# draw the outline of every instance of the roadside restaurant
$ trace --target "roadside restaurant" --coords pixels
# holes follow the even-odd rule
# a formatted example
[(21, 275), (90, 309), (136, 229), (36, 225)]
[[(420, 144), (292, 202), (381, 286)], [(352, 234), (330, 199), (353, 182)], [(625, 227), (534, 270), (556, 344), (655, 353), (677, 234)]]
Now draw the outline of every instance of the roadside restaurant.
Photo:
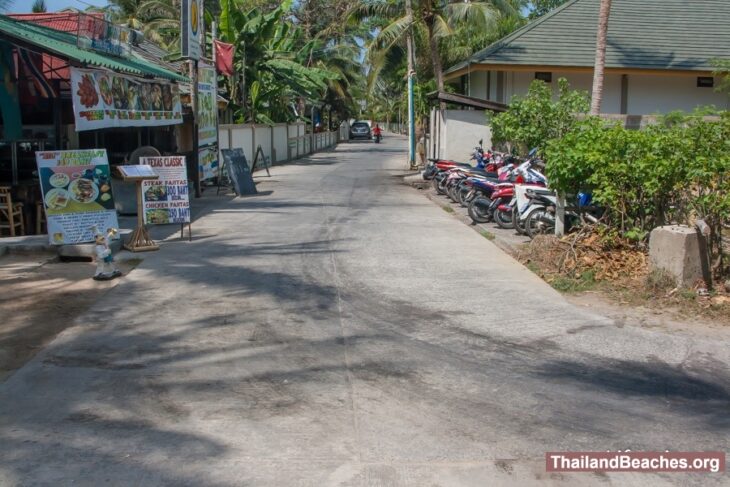
[[(132, 162), (136, 155), (154, 156), (177, 153), (183, 117), (179, 83), (189, 83), (188, 78), (180, 74), (180, 66), (164, 62), (154, 48), (136, 32), (108, 23), (101, 14), (72, 13), (0, 15), (0, 66), (4, 82), (0, 84), (0, 115), (2, 119), (2, 133), (0, 137), (0, 236), (42, 233), (45, 220), (36, 159), (36, 151), (87, 149), (105, 149), (111, 166)], [(115, 171), (111, 171), (116, 201), (118, 187), (123, 187), (122, 181), (114, 181)]]

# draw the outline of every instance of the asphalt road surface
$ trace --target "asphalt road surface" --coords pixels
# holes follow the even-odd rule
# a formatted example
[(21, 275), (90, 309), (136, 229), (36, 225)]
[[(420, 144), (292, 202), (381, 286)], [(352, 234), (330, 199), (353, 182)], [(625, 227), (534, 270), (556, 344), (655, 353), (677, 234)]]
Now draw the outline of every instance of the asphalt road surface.
[(273, 169), (271, 178), (259, 177), (260, 197), (203, 199), (191, 243), (170, 239), (51, 344), (0, 386), (0, 486), (128, 485), (141, 486), (332, 486), (729, 485), (727, 474), (546, 473), (546, 451), (727, 451), (730, 440), (730, 354), (726, 342), (647, 328), (631, 328), (577, 308), (488, 241), (401, 181), (405, 171), (405, 140), (391, 136), (378, 145), (367, 142), (343, 144), (335, 151)]

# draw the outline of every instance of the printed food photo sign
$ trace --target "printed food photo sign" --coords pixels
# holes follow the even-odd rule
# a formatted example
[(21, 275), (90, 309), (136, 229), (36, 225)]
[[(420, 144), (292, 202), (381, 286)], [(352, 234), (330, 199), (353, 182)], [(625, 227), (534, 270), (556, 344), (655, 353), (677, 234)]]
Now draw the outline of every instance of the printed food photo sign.
[(181, 224), (190, 222), (189, 185), (187, 174), (185, 156), (167, 156), (165, 157), (146, 157), (140, 158), (140, 163), (152, 167), (155, 173), (160, 177), (156, 180), (146, 180), (142, 182), (142, 186), (145, 224), (169, 224), (176, 223)]
[(213, 147), (200, 148), (198, 157), (199, 165), (199, 172), (200, 180), (206, 180), (218, 177), (219, 171), (218, 151), (214, 145)]
[(86, 150), (50, 151), (35, 152), (47, 221), (49, 240), (51, 244), (74, 244), (94, 241), (94, 226), (103, 231), (109, 228), (118, 228), (118, 222), (112, 194), (110, 169), (105, 148)]
[(177, 85), (166, 82), (152, 82), (119, 75), (115, 73), (97, 70), (80, 69), (71, 67), (72, 96), (76, 130), (80, 131), (114, 127), (145, 126), (162, 126), (182, 123), (182, 107)]

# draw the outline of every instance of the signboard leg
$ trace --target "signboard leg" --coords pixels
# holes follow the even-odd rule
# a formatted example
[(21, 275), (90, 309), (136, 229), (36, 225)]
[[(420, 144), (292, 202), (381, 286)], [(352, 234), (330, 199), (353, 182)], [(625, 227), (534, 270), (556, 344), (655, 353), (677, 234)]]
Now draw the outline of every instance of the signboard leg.
[(137, 217), (137, 226), (131, 236), (130, 239), (124, 246), (127, 250), (134, 252), (159, 250), (159, 246), (151, 239), (144, 224), (144, 203), (142, 193), (142, 180), (136, 180), (138, 206)]

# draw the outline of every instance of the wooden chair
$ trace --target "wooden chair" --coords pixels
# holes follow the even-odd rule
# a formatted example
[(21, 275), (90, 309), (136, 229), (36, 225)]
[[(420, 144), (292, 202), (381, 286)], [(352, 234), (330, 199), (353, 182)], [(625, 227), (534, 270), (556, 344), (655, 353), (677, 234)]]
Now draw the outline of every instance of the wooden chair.
[[(11, 188), (6, 186), (0, 186), (0, 231), (5, 228), (9, 229), (11, 238), (17, 235), (24, 235), (25, 231), (23, 217), (23, 203), (12, 203)], [(16, 235), (16, 228), (20, 228), (20, 233)]]

